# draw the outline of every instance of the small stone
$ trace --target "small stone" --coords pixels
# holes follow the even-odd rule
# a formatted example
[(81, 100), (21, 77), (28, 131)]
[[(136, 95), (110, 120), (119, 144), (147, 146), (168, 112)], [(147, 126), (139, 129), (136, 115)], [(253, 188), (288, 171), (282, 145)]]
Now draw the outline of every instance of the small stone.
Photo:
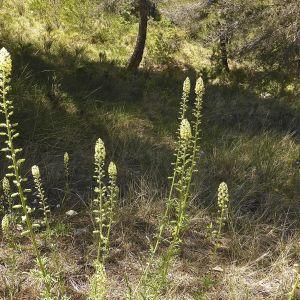
[(74, 235), (76, 236), (88, 233), (88, 229), (86, 228), (79, 228), (74, 230)]
[(69, 216), (75, 216), (79, 214), (77, 212), (73, 210), (70, 210), (66, 212), (66, 215)]
[(213, 271), (222, 272), (224, 272), (224, 269), (219, 266), (215, 266), (217, 267), (212, 268)]

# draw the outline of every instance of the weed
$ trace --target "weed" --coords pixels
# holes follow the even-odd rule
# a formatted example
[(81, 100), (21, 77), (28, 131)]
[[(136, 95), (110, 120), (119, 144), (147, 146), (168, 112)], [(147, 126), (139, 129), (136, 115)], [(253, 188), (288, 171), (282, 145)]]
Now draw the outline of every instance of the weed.
[(95, 262), (94, 261), (95, 272), (90, 281), (89, 299), (98, 299), (100, 300), (105, 298), (106, 290), (106, 282), (107, 282), (105, 270), (105, 261), (109, 254), (110, 246), (110, 239), (111, 229), (114, 219), (114, 211), (118, 194), (118, 188), (116, 184), (117, 172), (116, 165), (111, 161), (108, 168), (109, 183), (108, 186), (104, 184), (105, 172), (104, 167), (106, 155), (105, 145), (100, 138), (96, 141), (94, 158), (95, 160), (95, 175), (94, 177), (97, 184), (95, 188), (96, 197), (93, 202), (93, 213), (95, 217), (95, 229), (93, 232), (97, 238), (96, 242), (97, 246), (97, 256)]
[(30, 215), (34, 211), (28, 204), (26, 194), (31, 190), (24, 188), (24, 183), (28, 180), (20, 174), (20, 166), (24, 163), (25, 159), (19, 157), (22, 150), (21, 148), (15, 148), (14, 143), (15, 140), (19, 135), (16, 129), (17, 124), (11, 122), (11, 117), (13, 114), (13, 102), (7, 98), (8, 93), (10, 89), (10, 79), (12, 64), (10, 55), (4, 47), (0, 51), (0, 88), (1, 102), (0, 107), (5, 119), (4, 123), (0, 123), (1, 127), (6, 130), (0, 133), (5, 137), (5, 141), (6, 147), (1, 150), (6, 153), (6, 156), (11, 163), (8, 168), (10, 172), (5, 175), (8, 177), (12, 177), (17, 190), (17, 191), (10, 196), (13, 198), (18, 197), (20, 201), (20, 204), (15, 204), (12, 208), (17, 210), (22, 209), (23, 214), (21, 218), (26, 224), (26, 229), (22, 231), (21, 235), (29, 235), (31, 240), (40, 270), (40, 275), (45, 286), (43, 296), (48, 299), (51, 299), (51, 279), (46, 269), (45, 262), (39, 250), (34, 228), (39, 228), (39, 224), (33, 223)]

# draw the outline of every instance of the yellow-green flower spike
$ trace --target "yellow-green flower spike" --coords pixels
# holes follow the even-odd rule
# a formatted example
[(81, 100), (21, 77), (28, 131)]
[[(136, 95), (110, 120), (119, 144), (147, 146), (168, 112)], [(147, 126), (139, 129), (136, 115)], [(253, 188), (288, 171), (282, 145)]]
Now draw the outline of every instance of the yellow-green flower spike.
[(183, 119), (180, 125), (180, 137), (185, 140), (187, 140), (191, 138), (192, 137), (191, 128), (189, 121), (187, 119)]
[[(218, 211), (219, 215), (216, 221), (217, 225), (218, 225), (218, 229), (216, 232), (216, 237), (217, 239), (220, 238), (223, 226), (225, 225), (225, 221), (227, 220), (228, 216), (228, 212), (229, 194), (227, 184), (224, 182), (223, 182), (219, 185), (218, 192), (218, 204), (217, 202), (218, 207)], [(218, 245), (219, 244), (216, 244), (215, 251), (217, 251)]]
[(227, 205), (229, 201), (229, 194), (227, 184), (224, 182), (223, 182), (219, 185), (218, 192), (218, 204), (219, 208), (227, 208)]
[(107, 186), (103, 180), (105, 176), (104, 166), (106, 153), (105, 148), (103, 141), (99, 138), (96, 142), (95, 149), (95, 173), (94, 177), (96, 182), (95, 190), (96, 196), (93, 201), (94, 203), (93, 214), (94, 212), (95, 227), (93, 232), (96, 236), (98, 246), (97, 251), (97, 262), (104, 264), (105, 261), (109, 253), (110, 247), (110, 235), (113, 222), (115, 204), (117, 199), (118, 193), (118, 189), (116, 185), (117, 172), (117, 168), (114, 162), (110, 162), (108, 169), (109, 180)]
[[(32, 222), (30, 214), (33, 210), (28, 206), (26, 194), (31, 191), (25, 187), (26, 178), (22, 177), (21, 172), (21, 165), (24, 163), (25, 159), (19, 156), (22, 150), (23, 149), (15, 147), (14, 142), (15, 138), (19, 136), (16, 128), (18, 124), (12, 122), (11, 118), (13, 114), (13, 101), (7, 98), (8, 91), (10, 90), (10, 85), (9, 85), (12, 68), (12, 63), (10, 55), (6, 49), (3, 47), (0, 51), (0, 110), (4, 116), (4, 122), (0, 124), (2, 128), (6, 129), (0, 134), (6, 137), (6, 147), (1, 149), (6, 153), (6, 157), (9, 161), (8, 169), (11, 170), (5, 175), (8, 177), (13, 177), (13, 182), (17, 190), (15, 193), (11, 194), (10, 198), (18, 198), (13, 201), (15, 202), (20, 201), (16, 204), (10, 206), (13, 208), (22, 208), (24, 219), (25, 217), (26, 229), (21, 233), (24, 234), (29, 233), (29, 234), (36, 257), (45, 286), (45, 292), (50, 300), (51, 297), (51, 285), (47, 278), (50, 276), (46, 269), (41, 253), (39, 249), (34, 229), (36, 224)], [(4, 220), (4, 227), (7, 224), (7, 220)]]
[(183, 91), (186, 95), (190, 94), (191, 85), (189, 77), (187, 77), (184, 82), (183, 87)]
[(7, 178), (8, 177), (4, 177), (2, 183), (3, 190), (6, 197), (8, 197), (10, 194), (11, 189), (9, 181)]
[(115, 178), (117, 175), (117, 168), (114, 162), (110, 162), (108, 169), (108, 173), (110, 177), (111, 178)]
[(65, 202), (69, 202), (71, 192), (70, 187), (70, 177), (69, 166), (70, 158), (68, 152), (65, 152), (63, 157), (64, 169), (65, 181), (64, 196), (62, 200), (62, 208)]
[(190, 93), (191, 86), (190, 79), (187, 77), (184, 82), (183, 87), (183, 91), (180, 106), (179, 115), (179, 119), (180, 121), (184, 119), (185, 117), (188, 106), (189, 97)]
[(97, 250), (97, 261), (104, 261), (105, 243), (105, 223), (107, 214), (106, 205), (106, 188), (103, 179), (105, 177), (105, 173), (103, 168), (104, 166), (104, 162), (106, 154), (104, 142), (100, 138), (96, 141), (95, 148), (95, 152), (94, 156), (95, 160), (95, 174), (94, 178), (96, 179), (96, 187), (95, 185), (96, 198), (94, 199), (95, 207), (94, 214), (95, 212), (95, 222), (98, 228), (95, 228), (95, 231), (99, 231), (99, 234), (97, 236), (98, 249)]
[[(65, 152), (64, 155), (64, 166), (65, 176), (68, 181), (69, 178), (69, 156), (68, 152)], [(68, 182), (67, 183), (68, 185)]]
[(195, 91), (196, 94), (198, 95), (202, 95), (204, 92), (204, 83), (202, 78), (200, 77), (199, 77), (196, 82)]
[(64, 165), (67, 166), (68, 166), (69, 162), (69, 156), (68, 152), (65, 152), (64, 155)]
[(40, 207), (39, 208), (43, 213), (44, 216), (43, 221), (49, 234), (50, 231), (50, 228), (48, 215), (50, 214), (50, 210), (48, 205), (47, 203), (47, 199), (45, 196), (44, 189), (43, 189), (41, 176), (39, 168), (37, 165), (33, 165), (31, 169), (34, 180), (34, 183), (36, 191), (36, 196), (37, 196)]
[[(199, 157), (200, 141), (200, 132), (202, 101), (202, 95), (196, 95), (195, 104), (192, 113), (193, 120), (191, 119), (192, 128), (186, 116), (189, 108), (188, 104), (191, 85), (188, 77), (183, 85), (183, 91), (180, 104), (179, 117), (180, 125), (178, 129), (178, 139), (176, 143), (175, 154), (176, 159), (173, 164), (173, 169), (172, 176), (169, 177), (170, 181), (170, 186), (166, 201), (166, 207), (158, 228), (159, 228), (154, 244), (150, 248), (150, 255), (148, 263), (136, 287), (131, 294), (128, 294), (128, 298), (133, 299), (143, 298), (158, 299), (161, 291), (167, 282), (167, 276), (172, 261), (177, 252), (178, 247), (182, 241), (182, 233), (188, 222), (188, 216), (187, 211), (191, 196), (191, 190), (193, 174), (197, 172), (196, 165)], [(168, 240), (168, 246), (162, 257), (162, 262), (157, 265), (156, 256), (158, 249), (162, 242)], [(199, 80), (197, 84), (197, 92), (201, 92), (201, 81)], [(165, 240), (164, 234), (171, 231), (170, 237)]]
[(0, 80), (3, 80), (3, 76), (9, 76), (11, 73), (12, 68), (12, 64), (11, 57), (8, 51), (4, 48), (3, 47), (0, 51)]
[(9, 235), (10, 221), (10, 217), (7, 213), (6, 216), (5, 214), (2, 220), (1, 225), (1, 226), (4, 237), (5, 236)]
[(96, 143), (95, 148), (95, 161), (104, 161), (106, 155), (106, 151), (105, 148), (104, 143), (101, 138), (99, 138)]

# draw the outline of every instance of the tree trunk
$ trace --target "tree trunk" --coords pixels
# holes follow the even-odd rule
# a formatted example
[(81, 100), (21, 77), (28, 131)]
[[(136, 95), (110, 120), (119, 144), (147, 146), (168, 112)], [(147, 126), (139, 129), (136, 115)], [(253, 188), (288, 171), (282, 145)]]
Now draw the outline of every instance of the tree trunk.
[(140, 18), (138, 36), (136, 41), (136, 45), (133, 53), (129, 61), (128, 65), (128, 69), (133, 70), (137, 70), (142, 60), (145, 46), (147, 33), (148, 19), (148, 9), (147, 0), (139, 0), (139, 6)]
[(227, 38), (225, 33), (223, 32), (221, 32), (220, 38), (220, 42), (221, 60), (224, 68), (227, 72), (231, 71), (229, 69), (228, 61), (227, 46)]

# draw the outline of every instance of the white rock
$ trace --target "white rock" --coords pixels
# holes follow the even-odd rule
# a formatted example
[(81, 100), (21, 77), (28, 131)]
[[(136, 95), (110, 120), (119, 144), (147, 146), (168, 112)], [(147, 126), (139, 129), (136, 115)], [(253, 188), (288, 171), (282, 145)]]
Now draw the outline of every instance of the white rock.
[(70, 210), (66, 212), (66, 215), (69, 216), (75, 216), (79, 214), (77, 212), (73, 210)]
[(211, 269), (214, 271), (221, 272), (225, 271), (222, 269), (224, 268), (219, 267), (221, 266), (217, 266)]

